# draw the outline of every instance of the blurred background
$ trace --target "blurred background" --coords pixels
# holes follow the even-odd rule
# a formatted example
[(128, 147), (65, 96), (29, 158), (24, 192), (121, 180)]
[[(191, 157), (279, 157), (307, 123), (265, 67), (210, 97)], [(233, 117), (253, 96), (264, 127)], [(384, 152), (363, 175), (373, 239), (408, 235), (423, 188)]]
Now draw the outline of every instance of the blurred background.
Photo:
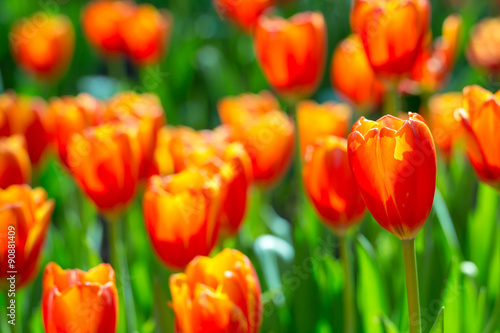
[[(81, 11), (87, 2), (78, 0), (0, 0), (0, 92), (12, 89), (18, 93), (48, 98), (85, 92), (104, 99), (124, 90), (156, 93), (161, 100), (169, 125), (185, 125), (197, 129), (213, 128), (220, 123), (216, 109), (217, 101), (226, 96), (270, 89), (256, 61), (252, 38), (230, 22), (219, 16), (209, 0), (165, 0), (138, 1), (170, 10), (174, 17), (174, 25), (167, 54), (160, 64), (139, 68), (123, 59), (118, 69), (96, 53), (84, 37), (80, 23)], [(442, 306), (446, 307), (445, 324), (446, 332), (481, 332), (492, 312), (494, 301), (500, 291), (500, 220), (499, 197), (494, 190), (478, 182), (462, 149), (455, 151), (449, 164), (439, 159), (435, 204), (429, 220), (417, 238), (417, 251), (424, 332), (428, 332)], [(264, 320), (261, 332), (340, 332), (342, 325), (342, 268), (338, 258), (338, 242), (331, 232), (319, 222), (311, 206), (304, 198), (294, 165), (285, 179), (273, 189), (263, 194), (272, 205), (263, 208), (253, 204), (259, 200), (252, 196), (246, 224), (239, 236), (220, 245), (240, 248), (251, 260), (259, 274), (264, 296)], [(408, 324), (403, 261), (399, 240), (379, 226), (367, 213), (356, 233), (354, 247), (356, 260), (357, 292), (359, 332), (398, 332)], [(102, 227), (91, 204), (86, 200), (83, 207), (78, 207), (78, 191), (72, 179), (52, 156), (48, 156), (36, 172), (35, 185), (41, 185), (57, 202), (43, 257), (42, 268), (48, 261), (55, 261), (65, 268), (89, 269), (101, 261)], [(57, 82), (50, 84), (39, 82), (16, 65), (9, 50), (9, 32), (14, 22), (37, 11), (66, 14), (71, 20), (75, 30), (75, 52), (67, 73)], [(117, 277), (118, 287), (131, 287), (128, 301), (134, 304), (138, 332), (158, 332), (157, 320), (167, 321), (172, 329), (173, 313), (169, 307), (168, 272), (155, 258), (147, 239), (142, 219), (141, 198), (139, 194), (128, 218), (130, 231), (125, 234), (129, 273)], [(434, 36), (440, 36), (443, 19), (451, 13), (460, 13), (464, 23), (458, 58), (450, 80), (444, 91), (461, 91), (464, 86), (478, 84), (491, 90), (500, 89), (498, 77), (470, 68), (464, 55), (464, 49), (472, 26), (481, 18), (500, 14), (498, 1), (474, 0), (432, 0), (432, 29)], [(286, 0), (278, 6), (275, 13), (287, 17), (302, 11), (315, 10), (323, 12), (328, 28), (328, 52), (326, 70), (320, 87), (312, 98), (317, 101), (339, 100), (331, 86), (329, 72), (331, 55), (338, 42), (349, 35), (350, 0)], [(40, 306), (42, 269), (35, 282), (20, 293), (19, 332), (43, 332)], [(415, 112), (420, 109), (421, 97), (404, 95), (402, 110)], [(258, 231), (249, 230), (252, 220), (266, 223)], [(162, 313), (154, 313), (155, 301), (161, 303)], [(296, 216), (295, 205), (303, 205), (303, 214)], [(381, 110), (376, 110), (369, 118), (378, 119)], [(283, 101), (283, 109), (294, 114)]]

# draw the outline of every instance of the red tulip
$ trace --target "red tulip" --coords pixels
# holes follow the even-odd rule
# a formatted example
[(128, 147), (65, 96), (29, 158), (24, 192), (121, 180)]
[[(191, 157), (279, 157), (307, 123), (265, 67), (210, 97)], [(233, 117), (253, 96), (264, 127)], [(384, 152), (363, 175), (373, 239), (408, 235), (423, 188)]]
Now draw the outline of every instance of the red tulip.
[(258, 277), (249, 259), (237, 250), (225, 249), (213, 258), (198, 257), (189, 263), (185, 273), (172, 275), (170, 279), (170, 288), (172, 296), (172, 307), (176, 315), (177, 326), (182, 333), (207, 333), (228, 332), (259, 333), (262, 319), (262, 302), (261, 289)]
[(329, 136), (315, 142), (306, 155), (303, 172), (303, 179), (306, 191), (316, 210), (326, 225), (330, 227), (338, 234), (344, 234), (349, 228), (354, 226), (361, 221), (365, 211), (365, 204), (358, 189), (357, 183), (349, 165), (347, 149), (347, 140), (334, 136)]
[(370, 121), (362, 117), (355, 123), (349, 136), (348, 145), (349, 161), (362, 195), (367, 207), (380, 225), (401, 239), (413, 239), (418, 233), (427, 219), (431, 210), (434, 196), (436, 180), (436, 154), (432, 136), (422, 117), (417, 114), (409, 113), (409, 120), (404, 121), (398, 118), (387, 115), (376, 121)]
[(100, 333), (114, 333), (117, 329), (118, 305), (118, 295), (115, 283), (115, 272), (109, 264), (101, 264), (86, 272), (77, 269), (73, 270), (64, 270), (55, 263), (50, 263), (46, 266), (43, 281), (43, 287), (42, 304), (43, 320), (46, 333), (77, 332)]
[(294, 101), (306, 98), (315, 92), (322, 78), (324, 69), (327, 44), (327, 32), (324, 17), (320, 12), (304, 12), (295, 15), (288, 20), (278, 17), (271, 17), (261, 16), (254, 32), (254, 43), (258, 61), (270, 85), (281, 95), (286, 98)]
[(259, 18), (266, 10), (274, 5), (275, 0), (212, 0), (214, 6), (219, 14), (224, 17), (227, 17), (248, 32), (252, 32), (253, 29)]
[(466, 86), (463, 91), (463, 108), (460, 109), (458, 114), (465, 129), (467, 153), (476, 173), (481, 180), (500, 191), (500, 132), (498, 129), (500, 122), (500, 91), (494, 94), (478, 86)]
[(4, 189), (15, 184), (24, 184), (29, 183), (31, 176), (31, 166), (28, 154), (26, 150), (26, 143), (23, 137), (17, 135), (5, 138), (0, 137), (0, 188)]

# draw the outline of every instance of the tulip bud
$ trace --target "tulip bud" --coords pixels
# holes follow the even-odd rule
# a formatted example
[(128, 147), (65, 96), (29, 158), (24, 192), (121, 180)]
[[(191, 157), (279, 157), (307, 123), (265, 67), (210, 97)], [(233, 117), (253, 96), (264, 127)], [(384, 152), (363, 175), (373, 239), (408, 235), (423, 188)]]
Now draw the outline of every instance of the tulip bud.
[(466, 145), (468, 155), (474, 169), (480, 180), (500, 191), (500, 132), (497, 127), (500, 123), (500, 91), (494, 94), (478, 86), (466, 86), (463, 91), (463, 108), (458, 110), (458, 115), (465, 130)]
[(25, 184), (30, 182), (31, 174), (31, 166), (28, 154), (26, 150), (26, 143), (24, 137), (15, 135), (10, 137), (4, 138), (0, 137), (0, 188), (5, 189), (11, 185), (18, 184)]
[(288, 20), (278, 17), (271, 17), (261, 16), (254, 32), (254, 43), (258, 61), (269, 83), (283, 97), (292, 101), (296, 101), (308, 97), (314, 93), (322, 78), (326, 59), (327, 37), (326, 25), (322, 12), (304, 12), (295, 15)]
[(52, 16), (44, 12), (37, 12), (30, 17), (22, 19), (15, 24), (9, 35), (10, 46), (11, 52), (17, 63), (29, 72), (38, 78), (49, 80), (55, 79), (64, 73), (69, 65), (73, 56), (74, 48), (74, 31), (71, 21), (64, 15), (60, 14)]
[(127, 207), (135, 195), (138, 179), (140, 152), (138, 133), (138, 127), (123, 123), (109, 123), (85, 129), (82, 134), (73, 134), (68, 147), (68, 164), (77, 183), (97, 207), (100, 212), (113, 215), (118, 214)]
[(162, 260), (164, 264), (173, 269), (182, 269), (194, 258), (199, 255), (208, 255), (217, 241), (220, 225), (220, 215), (224, 198), (221, 191), (221, 175), (211, 175), (203, 169), (189, 169), (176, 174), (164, 177), (155, 176), (151, 177), (143, 199), (143, 206), (144, 218), (149, 237), (157, 255)]
[(124, 42), (127, 54), (137, 65), (146, 65), (155, 64), (161, 62), (167, 48), (173, 26), (173, 16), (168, 10), (159, 10), (149, 4), (138, 5), (132, 16), (126, 17), (120, 26), (120, 32)]
[[(44, 189), (40, 188), (31, 189), (28, 185), (13, 185), (4, 190), (0, 188), (0, 290), (2, 286), (7, 281), (8, 271), (16, 271), (16, 287), (20, 288), (29, 283), (36, 275), (38, 271), (38, 265), (43, 244), (45, 240), (54, 207), (54, 200), (47, 200), (47, 194)], [(14, 244), (15, 255), (14, 262), (8, 260), (12, 258), (12, 244)]]
[(381, 226), (401, 239), (414, 239), (427, 219), (431, 210), (434, 198), (436, 179), (436, 154), (433, 140), (429, 129), (420, 115), (409, 112), (409, 120), (404, 121), (395, 117), (387, 115), (376, 121), (370, 121), (362, 117), (355, 123), (348, 139), (348, 147), (349, 161), (362, 195), (367, 207), (375, 219)]
[(43, 278), (43, 285), (42, 306), (43, 320), (46, 333), (73, 332), (116, 333), (118, 310), (118, 295), (115, 280), (115, 272), (109, 264), (101, 264), (86, 272), (77, 269), (71, 270), (64, 270), (58, 265), (52, 262), (46, 266)]
[(334, 136), (329, 136), (315, 142), (306, 156), (303, 172), (303, 179), (306, 191), (316, 210), (325, 224), (331, 228), (336, 234), (343, 234), (350, 228), (354, 226), (361, 221), (365, 211), (365, 204), (358, 189), (357, 183), (349, 165), (347, 149), (347, 140)]
[(421, 51), (422, 43), (427, 32), (430, 19), (430, 5), (428, 0), (410, 0), (406, 1), (396, 0), (379, 1), (375, 0), (355, 0), (350, 18), (352, 30), (361, 37), (368, 60), (376, 74), (381, 77), (389, 79), (397, 79), (410, 72), (418, 55)]
[(332, 135), (346, 138), (352, 112), (348, 105), (332, 102), (326, 102), (322, 104), (318, 104), (313, 101), (302, 101), (297, 106), (297, 120), (300, 140), (301, 156), (305, 156), (307, 147), (314, 144), (320, 138)]
[(170, 288), (172, 296), (172, 307), (175, 313), (177, 325), (181, 332), (186, 333), (217, 332), (233, 332), (258, 333), (261, 325), (263, 309), (260, 283), (257, 275), (249, 259), (237, 250), (225, 249), (213, 258), (203, 257), (198, 257), (191, 261), (187, 267), (185, 273), (175, 274), (170, 277)]

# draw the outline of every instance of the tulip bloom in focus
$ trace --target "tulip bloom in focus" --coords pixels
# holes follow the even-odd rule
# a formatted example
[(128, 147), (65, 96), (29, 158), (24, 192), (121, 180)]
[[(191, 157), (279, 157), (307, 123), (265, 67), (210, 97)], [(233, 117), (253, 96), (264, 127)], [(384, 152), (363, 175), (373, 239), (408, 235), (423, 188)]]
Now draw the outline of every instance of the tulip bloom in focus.
[(249, 155), (252, 162), (253, 178), (259, 185), (270, 186), (274, 184), (285, 174), (289, 167), (293, 156), (295, 129), (292, 120), (284, 113), (277, 108), (277, 102), (268, 92), (262, 92), (257, 95), (245, 94), (235, 97), (228, 97), (221, 100), (218, 105), (218, 110), (221, 121), (230, 128), (230, 140), (241, 142)]
[(186, 333), (231, 332), (254, 333), (259, 332), (262, 319), (262, 304), (261, 289), (258, 277), (249, 259), (239, 251), (231, 249), (225, 249), (213, 258), (203, 257), (196, 257), (187, 267), (185, 273), (172, 275), (170, 279), (170, 288), (172, 296), (172, 307), (176, 316), (176, 324), (180, 332)]
[(369, 110), (381, 104), (385, 90), (382, 82), (377, 79), (369, 63), (360, 38), (355, 34), (352, 35), (340, 42), (334, 52), (331, 62), (330, 76), (332, 85), (342, 96), (346, 98), (362, 110)]
[(355, 0), (350, 18), (352, 30), (361, 37), (368, 60), (377, 76), (392, 79), (397, 79), (403, 75), (410, 72), (418, 55), (421, 51), (422, 43), (427, 32), (430, 19), (430, 3), (426, 0), (410, 0), (406, 1), (394, 0), (381, 1), (377, 0)]
[(280, 95), (292, 101), (296, 101), (309, 96), (316, 90), (322, 78), (324, 69), (327, 43), (327, 32), (324, 17), (320, 12), (304, 12), (295, 15), (287, 20), (283, 18), (261, 16), (254, 32), (254, 41), (257, 58), (266, 78), (270, 84)]
[(466, 52), (467, 60), (472, 66), (477, 67), (485, 71), (489, 71), (498, 74), (500, 70), (500, 49), (497, 47), (500, 40), (500, 17), (495, 17), (493, 18), (486, 18), (477, 23), (472, 30)]
[(124, 20), (120, 27), (120, 32), (124, 42), (127, 54), (136, 64), (143, 65), (154, 64), (160, 62), (165, 54), (173, 25), (173, 16), (168, 10), (159, 10), (149, 4), (144, 4), (137, 7), (134, 14)]
[(227, 17), (248, 32), (252, 31), (259, 18), (266, 10), (274, 5), (275, 0), (213, 0), (214, 6), (220, 16)]
[(431, 96), (428, 104), (429, 110), (429, 122), (431, 131), (436, 144), (443, 154), (447, 161), (450, 159), (454, 143), (458, 141), (463, 136), (463, 130), (461, 125), (455, 116), (455, 111), (462, 106), (462, 93), (454, 92)]
[(352, 112), (348, 105), (332, 102), (327, 102), (320, 104), (313, 101), (301, 101), (297, 106), (297, 119), (300, 142), (301, 156), (305, 155), (307, 147), (314, 144), (317, 139), (332, 135), (346, 138)]
[(68, 150), (70, 159), (68, 161), (73, 176), (80, 187), (94, 203), (100, 212), (113, 215), (119, 214), (130, 202), (134, 196), (138, 181), (140, 150), (138, 139), (138, 131), (136, 127), (127, 124), (115, 123), (110, 123), (88, 128), (81, 134), (74, 134), (69, 143)]
[(144, 218), (149, 237), (157, 255), (167, 266), (173, 269), (182, 269), (194, 258), (199, 255), (208, 255), (217, 241), (220, 225), (220, 220), (222, 205), (224, 198), (221, 188), (221, 180), (220, 175), (210, 175), (202, 169), (189, 169), (176, 174), (164, 177), (156, 176), (151, 177), (143, 200), (143, 206)]
[(43, 320), (46, 333), (73, 332), (112, 333), (116, 332), (118, 311), (118, 297), (114, 271), (109, 264), (101, 264), (86, 272), (77, 269), (71, 270), (64, 270), (55, 263), (50, 263), (46, 266), (43, 278), (43, 287), (42, 304)]
[(25, 184), (30, 182), (31, 174), (31, 166), (29, 156), (26, 150), (26, 144), (24, 138), (18, 135), (5, 138), (0, 137), (0, 188), (4, 189), (15, 184)]
[(355, 225), (361, 221), (365, 211), (365, 204), (358, 189), (358, 185), (349, 165), (347, 149), (347, 140), (334, 136), (330, 136), (319, 140), (311, 147), (306, 156), (303, 172), (303, 179), (306, 191), (316, 210), (325, 224), (331, 228), (336, 233), (342, 235), (351, 227)]
[(436, 154), (432, 136), (422, 117), (417, 114), (409, 113), (409, 120), (404, 121), (398, 118), (387, 115), (376, 121), (371, 121), (361, 117), (354, 125), (348, 139), (348, 151), (350, 164), (367, 207), (380, 225), (402, 240), (415, 238), (421, 228), (427, 219), (431, 210), (434, 196), (436, 180)]
[(61, 14), (52, 16), (44, 12), (37, 12), (30, 17), (21, 20), (16, 23), (9, 35), (11, 53), (18, 64), (38, 78), (49, 80), (55, 79), (64, 73), (69, 65), (73, 56), (74, 48), (74, 31), (71, 22), (66, 16)]
[(160, 100), (156, 95), (147, 93), (141, 94), (133, 92), (124, 92), (116, 95), (108, 101), (104, 116), (104, 121), (118, 121), (127, 123), (131, 123), (138, 126), (138, 140), (141, 150), (141, 154), (139, 170), (139, 175), (141, 179), (150, 175), (153, 164), (154, 152), (156, 146), (158, 130), (165, 124), (166, 120)]
[(96, 126), (102, 122), (102, 116), (104, 109), (103, 103), (92, 96), (85, 93), (81, 93), (75, 97), (67, 96), (59, 98), (55, 98), (50, 101), (49, 110), (49, 119), (52, 135), (56, 144), (59, 155), (62, 162), (69, 167), (68, 160), (74, 157), (68, 157), (68, 145), (71, 139), (74, 134), (80, 134), (88, 127)]
[(463, 108), (459, 109), (459, 115), (465, 130), (466, 145), (469, 158), (480, 180), (490, 185), (500, 191), (500, 133), (499, 129), (500, 123), (500, 91), (494, 94), (478, 86), (469, 86), (464, 88), (463, 93)]
[(424, 46), (414, 65), (410, 75), (410, 80), (417, 83), (421, 89), (428, 92), (432, 92), (441, 89), (448, 77), (454, 65), (457, 56), (460, 31), (462, 20), (459, 15), (449, 15), (443, 23), (442, 36), (434, 41), (431, 46), (430, 35), (429, 31), (427, 40), (424, 44), (429, 44), (428, 46)]
[(40, 98), (17, 95), (10, 91), (0, 95), (0, 136), (21, 135), (25, 137), (27, 145), (27, 149), (30, 157), (31, 163), (35, 165), (39, 162), (49, 142), (49, 136), (47, 127), (47, 104)]
[(54, 200), (47, 200), (47, 194), (44, 189), (40, 188), (31, 189), (28, 185), (13, 185), (4, 190), (0, 188), (0, 289), (2, 289), (2, 285), (7, 282), (7, 271), (11, 271), (8, 265), (8, 241), (13, 239), (13, 233), (8, 231), (15, 230), (15, 255), (16, 287), (21, 288), (33, 279), (36, 275), (38, 271), (38, 264), (42, 247), (46, 236), (54, 207)]
[(129, 1), (107, 0), (98, 1), (96, 0), (88, 4), (82, 14), (82, 22), (83, 30), (88, 41), (99, 51), (105, 55), (110, 56), (115, 56), (125, 51), (125, 43), (120, 32), (121, 26), (126, 19), (132, 16), (135, 10), (135, 5)]

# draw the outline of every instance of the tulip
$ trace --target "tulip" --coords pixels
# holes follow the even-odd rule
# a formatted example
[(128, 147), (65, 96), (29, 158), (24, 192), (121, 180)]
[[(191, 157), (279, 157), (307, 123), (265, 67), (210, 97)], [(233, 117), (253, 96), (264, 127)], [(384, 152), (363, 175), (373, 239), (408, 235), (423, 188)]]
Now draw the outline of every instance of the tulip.
[[(352, 34), (347, 38), (340, 42), (336, 48), (332, 57), (330, 75), (332, 86), (345, 98), (354, 104), (361, 110), (370, 110), (381, 104), (385, 92), (383, 84), (375, 75), (369, 63), (360, 38), (357, 34)], [(353, 72), (352, 68), (356, 68)]]
[(218, 105), (219, 115), (223, 123), (230, 127), (230, 140), (241, 142), (249, 154), (252, 164), (253, 178), (259, 185), (268, 187), (276, 183), (285, 174), (289, 167), (293, 156), (295, 130), (293, 122), (288, 116), (278, 109), (268, 93), (264, 92), (257, 95), (244, 94), (238, 97), (230, 97), (222, 99)]
[(317, 139), (332, 135), (346, 138), (352, 112), (350, 108), (344, 104), (338, 104), (334, 102), (327, 102), (320, 104), (313, 101), (301, 101), (297, 106), (297, 119), (301, 151), (301, 156), (305, 155), (307, 147), (314, 144)]
[(453, 146), (463, 135), (463, 130), (455, 116), (455, 110), (462, 106), (462, 94), (455, 92), (446, 93), (432, 96), (428, 102), (429, 112), (429, 118), (430, 128), (436, 145), (443, 154), (447, 161), (450, 159)]
[(62, 162), (68, 167), (68, 145), (71, 139), (74, 134), (81, 134), (88, 127), (96, 126), (102, 122), (104, 107), (102, 102), (90, 95), (83, 93), (75, 97), (66, 96), (61, 98), (55, 98), (50, 101), (49, 108), (49, 119), (52, 135), (56, 143), (59, 155)]
[(320, 12), (304, 12), (295, 15), (287, 20), (282, 18), (261, 16), (254, 31), (254, 43), (258, 61), (269, 83), (280, 95), (291, 101), (296, 101), (309, 96), (316, 90), (322, 78), (325, 62), (327, 43), (327, 32), (324, 17)]
[[(13, 185), (5, 189), (0, 189), (0, 251), (2, 251), (0, 258), (0, 289), (2, 289), (2, 285), (6, 283), (9, 271), (16, 271), (16, 287), (21, 288), (30, 282), (36, 275), (38, 271), (38, 264), (42, 248), (48, 229), (54, 207), (54, 200), (47, 200), (47, 194), (44, 189), (40, 188), (31, 189), (28, 185)], [(15, 254), (13, 259), (12, 255), (13, 251)], [(15, 244), (13, 249), (11, 244)]]
[(139, 175), (141, 179), (145, 178), (151, 174), (151, 169), (153, 166), (154, 153), (156, 145), (158, 130), (165, 124), (166, 120), (160, 100), (156, 95), (147, 93), (142, 94), (138, 94), (134, 92), (124, 92), (114, 96), (109, 101), (104, 116), (104, 121), (117, 121), (136, 124), (138, 127), (138, 139), (141, 150), (141, 154), (139, 170)]
[(64, 270), (55, 263), (51, 262), (46, 266), (43, 278), (43, 285), (42, 306), (43, 320), (46, 333), (73, 332), (112, 333), (117, 331), (118, 297), (115, 281), (115, 274), (113, 268), (108, 264), (100, 264), (87, 272), (76, 269), (72, 270)]
[(203, 257), (198, 257), (189, 263), (184, 273), (175, 274), (170, 277), (170, 288), (172, 296), (172, 307), (175, 313), (177, 325), (181, 332), (186, 333), (232, 332), (255, 333), (259, 332), (262, 319), (262, 302), (261, 289), (258, 277), (249, 259), (239, 251), (231, 249), (225, 249), (213, 258)]
[(127, 207), (133, 198), (137, 187), (139, 166), (140, 152), (138, 133), (138, 127), (123, 123), (109, 123), (85, 129), (82, 134), (73, 135), (68, 146), (68, 163), (73, 176), (80, 187), (92, 201), (101, 213), (105, 213), (109, 217), (115, 217)]
[(446, 81), (453, 67), (457, 55), (460, 31), (462, 21), (460, 15), (449, 15), (443, 23), (442, 36), (434, 41), (434, 44), (423, 48), (414, 65), (410, 75), (410, 80), (417, 83), (423, 91), (432, 92), (441, 89)]
[(375, 0), (355, 0), (350, 18), (352, 30), (360, 36), (369, 62), (377, 76), (387, 79), (396, 79), (410, 72), (421, 50), (423, 40), (427, 32), (430, 19), (430, 3), (426, 0), (410, 0), (406, 1), (396, 0), (379, 1)]
[(189, 169), (163, 178), (159, 176), (151, 177), (143, 199), (143, 206), (144, 218), (149, 237), (155, 251), (164, 264), (173, 269), (182, 269), (194, 258), (199, 255), (208, 255), (216, 243), (220, 227), (220, 217), (222, 204), (224, 197), (222, 193), (220, 175), (211, 176), (205, 169)]
[(100, 1), (94, 0), (87, 5), (82, 14), (82, 22), (83, 30), (88, 41), (100, 52), (107, 56), (115, 56), (125, 51), (125, 43), (121, 34), (121, 26), (125, 20), (133, 15), (135, 10), (135, 6), (132, 2), (113, 0), (104, 0)]
[(220, 16), (229, 18), (232, 21), (237, 24), (243, 29), (248, 32), (252, 32), (260, 16), (268, 9), (274, 5), (275, 0), (213, 0), (213, 4)]
[(463, 93), (463, 108), (459, 109), (458, 115), (465, 130), (466, 146), (468, 155), (474, 169), (480, 180), (500, 191), (500, 132), (497, 127), (500, 123), (500, 91), (494, 94), (478, 86), (469, 86), (464, 88)]
[(365, 204), (358, 189), (357, 183), (349, 165), (347, 149), (347, 140), (334, 136), (329, 136), (315, 142), (306, 156), (303, 172), (303, 179), (306, 191), (316, 210), (326, 225), (334, 230), (336, 234), (343, 235), (350, 228), (354, 226), (361, 221), (365, 211)]
[(6, 136), (15, 135), (20, 135), (24, 136), (26, 140), (28, 153), (32, 164), (37, 165), (41, 159), (46, 148), (49, 142), (49, 137), (47, 125), (47, 119), (48, 115), (46, 103), (40, 98), (17, 95), (13, 92), (7, 92), (0, 95), (0, 118), (4, 119), (2, 134)]
[(355, 123), (349, 136), (348, 145), (349, 161), (367, 207), (380, 225), (401, 239), (413, 239), (422, 227), (429, 215), (433, 202), (436, 178), (436, 153), (431, 133), (421, 116), (413, 113), (409, 113), (409, 120), (405, 121), (395, 117), (387, 115), (376, 121), (370, 121), (362, 117)]
[(144, 4), (138, 6), (133, 15), (126, 18), (120, 26), (120, 32), (124, 42), (127, 54), (136, 64), (143, 65), (155, 64), (160, 62), (165, 54), (173, 25), (173, 16), (168, 10), (158, 10), (153, 6), (149, 4)]
[(0, 188), (5, 189), (11, 185), (29, 183), (31, 176), (31, 166), (28, 154), (26, 150), (26, 143), (24, 137), (15, 135), (7, 138), (0, 138)]
[(11, 52), (17, 63), (29, 72), (38, 78), (48, 80), (55, 79), (65, 72), (70, 63), (73, 56), (74, 46), (74, 31), (71, 21), (64, 15), (60, 14), (52, 16), (48, 15), (44, 12), (38, 12), (29, 17), (16, 22), (10, 33), (9, 38)]
[(482, 20), (473, 27), (469, 40), (466, 52), (466, 56), (469, 63), (473, 66), (481, 69), (487, 72), (492, 72), (496, 74), (500, 71), (500, 50), (498, 47), (498, 42), (500, 38), (500, 17), (495, 17), (493, 18), (486, 18)]

